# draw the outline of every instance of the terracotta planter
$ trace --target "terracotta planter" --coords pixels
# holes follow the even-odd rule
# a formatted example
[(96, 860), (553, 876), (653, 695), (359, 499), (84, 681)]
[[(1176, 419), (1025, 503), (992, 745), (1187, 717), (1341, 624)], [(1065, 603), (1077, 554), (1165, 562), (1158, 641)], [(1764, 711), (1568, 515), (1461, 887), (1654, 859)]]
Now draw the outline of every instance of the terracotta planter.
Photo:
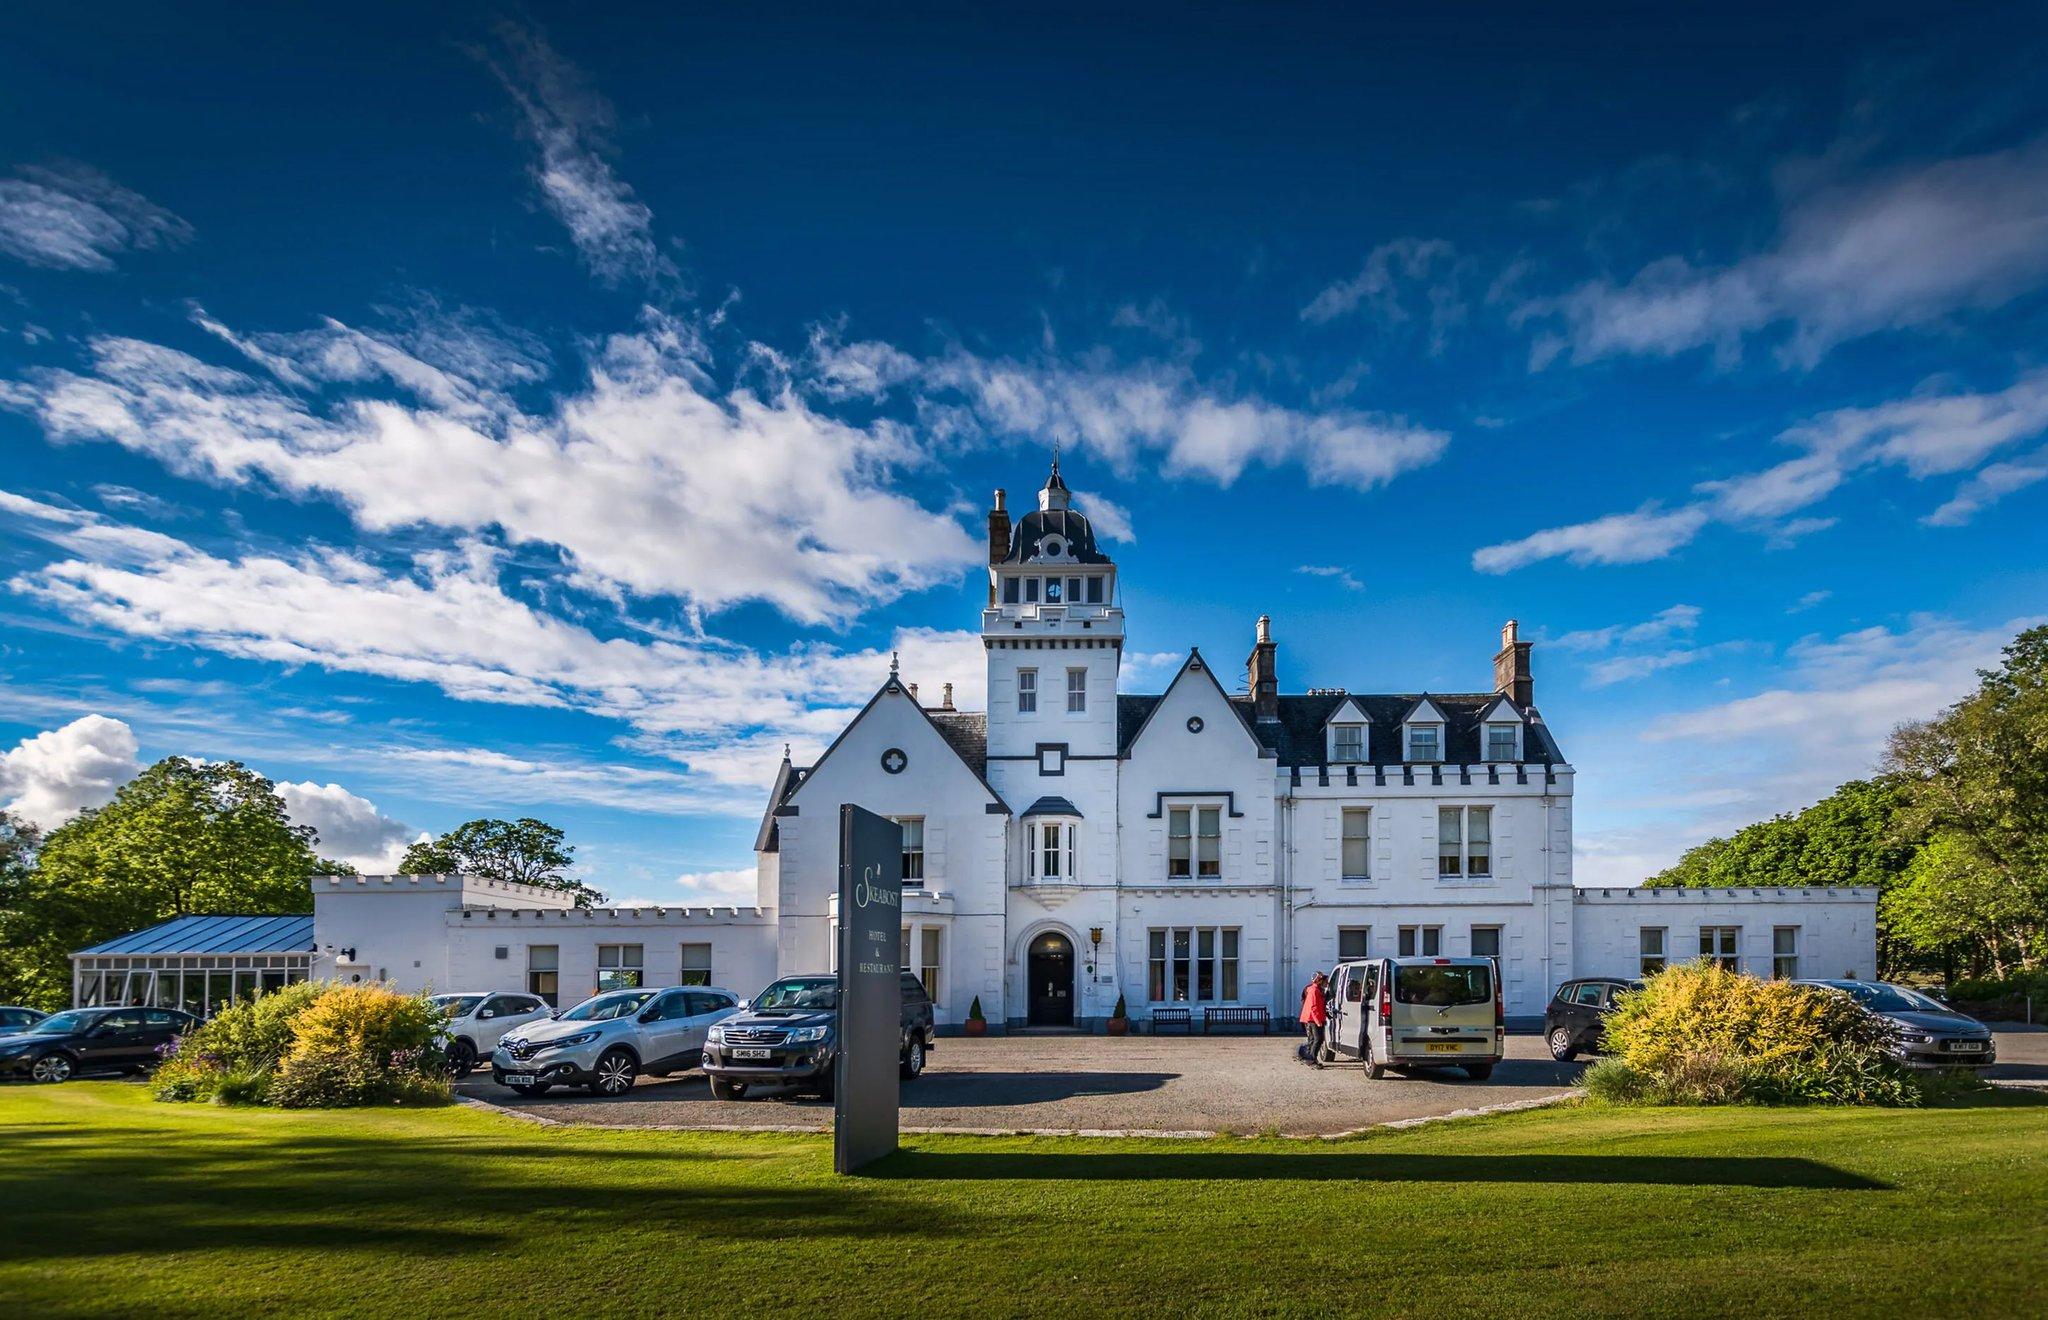
[(1129, 1021), (1125, 1018), (1111, 1018), (1106, 1020), (1106, 1030), (1108, 1035), (1118, 1037), (1125, 1036), (1129, 1030)]
[(963, 1023), (963, 1031), (966, 1036), (973, 1037), (981, 1037), (985, 1035), (987, 1030), (987, 1024), (984, 1019), (970, 1018)]

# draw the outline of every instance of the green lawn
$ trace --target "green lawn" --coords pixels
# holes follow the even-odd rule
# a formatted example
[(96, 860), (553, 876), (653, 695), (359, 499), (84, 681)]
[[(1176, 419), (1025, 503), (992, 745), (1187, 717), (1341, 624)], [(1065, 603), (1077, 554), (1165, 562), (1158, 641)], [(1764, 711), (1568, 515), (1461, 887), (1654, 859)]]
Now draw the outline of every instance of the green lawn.
[(1214, 1313), (1507, 1312), (2041, 1315), (2048, 1306), (2048, 1106), (2020, 1102), (1932, 1112), (1543, 1110), (1329, 1143), (1276, 1140), (1119, 1141), (918, 1137), (876, 1177), (834, 1179), (828, 1140), (813, 1137), (547, 1129), (465, 1109), (310, 1114), (154, 1105), (132, 1084), (0, 1089), (0, 1293), (8, 1313), (445, 1315), (461, 1307), (489, 1317), (622, 1313), (1041, 1314), (1076, 1318), (1189, 1309)]

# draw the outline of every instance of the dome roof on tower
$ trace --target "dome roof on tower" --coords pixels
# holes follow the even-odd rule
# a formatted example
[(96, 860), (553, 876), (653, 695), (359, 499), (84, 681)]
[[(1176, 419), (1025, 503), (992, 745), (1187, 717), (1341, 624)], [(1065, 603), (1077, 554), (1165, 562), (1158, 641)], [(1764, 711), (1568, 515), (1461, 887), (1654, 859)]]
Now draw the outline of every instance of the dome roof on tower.
[(1026, 514), (1015, 524), (1005, 562), (1014, 564), (1040, 561), (1064, 563), (1107, 564), (1112, 561), (1098, 551), (1092, 527), (1086, 517), (1070, 507), (1071, 492), (1063, 481), (1056, 456), (1047, 483), (1039, 493), (1039, 508)]

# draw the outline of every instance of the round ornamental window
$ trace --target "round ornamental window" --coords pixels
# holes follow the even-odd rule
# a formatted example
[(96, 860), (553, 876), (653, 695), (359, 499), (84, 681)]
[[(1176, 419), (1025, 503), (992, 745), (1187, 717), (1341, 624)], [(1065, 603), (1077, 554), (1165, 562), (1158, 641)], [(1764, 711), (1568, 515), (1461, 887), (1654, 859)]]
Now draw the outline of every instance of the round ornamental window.
[(899, 748), (890, 748), (883, 753), (880, 760), (881, 765), (885, 772), (892, 774), (899, 774), (907, 767), (907, 754)]
[(1186, 722), (1186, 727), (1190, 733), (1200, 733), (1204, 727), (1204, 722), (1200, 716), (1190, 716)]
[(1046, 556), (1057, 557), (1064, 553), (1064, 543), (1057, 537), (1048, 537), (1042, 543), (1042, 551)]

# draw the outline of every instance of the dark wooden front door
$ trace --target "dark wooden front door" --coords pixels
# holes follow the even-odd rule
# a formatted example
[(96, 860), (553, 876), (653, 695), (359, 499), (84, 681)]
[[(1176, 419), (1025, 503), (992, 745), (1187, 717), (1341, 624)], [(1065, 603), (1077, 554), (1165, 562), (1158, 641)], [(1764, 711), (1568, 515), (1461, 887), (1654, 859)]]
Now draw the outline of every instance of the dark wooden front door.
[(1047, 932), (1036, 937), (1030, 945), (1027, 960), (1027, 973), (1029, 984), (1028, 1021), (1033, 1026), (1071, 1026), (1074, 1022), (1074, 957), (1072, 942), (1058, 932)]

